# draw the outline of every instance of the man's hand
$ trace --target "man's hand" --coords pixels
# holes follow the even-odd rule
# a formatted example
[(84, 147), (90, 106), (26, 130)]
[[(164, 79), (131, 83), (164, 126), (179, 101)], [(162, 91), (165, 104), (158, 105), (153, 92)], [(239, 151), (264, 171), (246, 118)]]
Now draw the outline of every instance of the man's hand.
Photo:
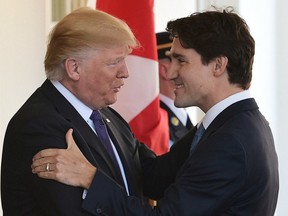
[(39, 177), (47, 179), (52, 179), (65, 184), (73, 186), (79, 186), (88, 189), (93, 179), (96, 172), (96, 168), (88, 161), (79, 149), (74, 140), (72, 135), (73, 129), (69, 129), (66, 134), (67, 149), (46, 149), (39, 152), (34, 156), (32, 160), (33, 162), (31, 166), (32, 168), (32, 172), (38, 175)]

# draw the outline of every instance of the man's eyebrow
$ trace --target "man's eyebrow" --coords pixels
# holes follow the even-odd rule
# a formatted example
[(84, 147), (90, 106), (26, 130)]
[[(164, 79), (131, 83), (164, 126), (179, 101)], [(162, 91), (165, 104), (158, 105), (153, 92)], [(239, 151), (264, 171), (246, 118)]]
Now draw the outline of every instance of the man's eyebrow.
[(184, 56), (178, 53), (173, 53), (175, 52), (172, 53), (169, 55), (175, 58), (184, 57)]
[(125, 56), (120, 56), (118, 57), (110, 58), (106, 61), (109, 62), (119, 61), (126, 58), (125, 57)]

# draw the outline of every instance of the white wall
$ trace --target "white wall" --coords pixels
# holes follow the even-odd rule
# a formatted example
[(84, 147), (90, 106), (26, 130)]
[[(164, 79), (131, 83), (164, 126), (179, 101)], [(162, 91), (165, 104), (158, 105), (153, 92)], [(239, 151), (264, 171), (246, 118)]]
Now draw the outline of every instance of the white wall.
[(37, 0), (22, 0), (20, 1), (0, 1), (0, 48), (1, 73), (0, 86), (0, 133), (1, 144), (2, 143), (5, 130), (7, 124), (12, 115), (15, 113), (27, 98), (35, 89), (44, 78), (43, 65), (43, 59), (45, 47), (45, 25), (44, 18), (45, 10), (43, 3)]
[(193, 13), (196, 9), (196, 0), (179, 0), (175, 1), (159, 0), (154, 0), (154, 4), (155, 24), (155, 32), (158, 32), (165, 31), (167, 21), (173, 20), (183, 16), (187, 16)]
[(275, 129), (276, 141), (279, 159), (280, 175), (280, 190), (278, 206), (277, 215), (282, 216), (288, 215), (288, 172), (288, 156), (288, 139), (286, 135), (287, 131), (288, 114), (288, 102), (287, 98), (288, 88), (288, 63), (287, 59), (288, 41), (288, 29), (287, 20), (288, 16), (287, 14), (288, 2), (285, 0), (277, 0), (274, 9), (276, 20), (275, 24), (275, 29), (271, 29), (271, 33), (275, 30), (275, 39), (276, 43), (275, 48), (276, 48), (275, 63), (275, 68), (270, 72), (276, 75), (276, 96), (275, 94), (276, 102), (275, 109), (274, 111), (277, 115), (276, 123), (277, 127)]
[[(44, 78), (44, 71), (42, 65), (45, 47), (45, 9), (43, 1), (35, 0), (23, 0), (19, 1), (11, 0), (8, 1), (0, 0), (0, 57), (1, 67), (0, 71), (1, 75), (0, 84), (0, 152), (2, 156), (2, 146), (5, 130), (8, 122), (12, 116), (41, 82)], [(2, 215), (2, 207), (0, 210), (0, 215)]]
[[(288, 120), (287, 112), (288, 108), (288, 103), (287, 96), (288, 88), (286, 82), (288, 79), (288, 64), (285, 53), (288, 48), (288, 26), (284, 23), (288, 16), (286, 10), (288, 3), (284, 0), (239, 0), (239, 12), (246, 20), (256, 41), (256, 52), (251, 92), (256, 99), (262, 112), (270, 122), (274, 135), (279, 158), (280, 174), (280, 190), (278, 206), (276, 216), (284, 216), (288, 215), (288, 209), (287, 205), (288, 195), (288, 172), (286, 167), (288, 164), (288, 152), (287, 139), (285, 135), (286, 124)], [(1, 154), (4, 134), (8, 121), (24, 102), (33, 91), (41, 84), (44, 79), (43, 60), (45, 53), (46, 33), (45, 29), (49, 27), (45, 19), (48, 15), (45, 9), (45, 5), (47, 1), (32, 0), (10, 1), (0, 0), (0, 60), (1, 64), (0, 95), (0, 152)], [(167, 20), (189, 15), (194, 12), (196, 7), (196, 0), (181, 0), (175, 1), (159, 0), (155, 0), (155, 13), (156, 31), (161, 31), (165, 29)], [(216, 0), (210, 2), (229, 2), (228, 0), (224, 1)], [(233, 4), (238, 1), (234, 0), (230, 0)], [(202, 2), (206, 0), (199, 0)]]
[(256, 41), (256, 48), (255, 61), (253, 71), (253, 78), (251, 91), (255, 97), (261, 110), (270, 123), (274, 135), (276, 148), (279, 160), (280, 182), (280, 190), (277, 209), (275, 216), (284, 216), (288, 215), (287, 201), (288, 197), (288, 173), (287, 169), (288, 161), (287, 156), (288, 152), (287, 139), (285, 135), (286, 130), (288, 103), (287, 96), (288, 88), (286, 83), (288, 80), (288, 67), (285, 53), (288, 49), (288, 34), (287, 18), (287, 10), (288, 2), (284, 0), (267, 0), (255, 1), (243, 0), (240, 5), (240, 12), (250, 26), (251, 32)]

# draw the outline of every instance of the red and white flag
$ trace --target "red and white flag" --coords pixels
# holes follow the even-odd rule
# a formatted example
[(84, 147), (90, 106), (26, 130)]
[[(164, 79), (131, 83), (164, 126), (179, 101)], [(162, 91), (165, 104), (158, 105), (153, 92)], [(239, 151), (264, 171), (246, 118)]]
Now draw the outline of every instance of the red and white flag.
[(118, 100), (113, 106), (124, 118), (129, 124), (137, 139), (144, 143), (148, 146), (158, 155), (162, 154), (168, 151), (169, 136), (168, 119), (167, 112), (160, 108), (159, 101), (159, 80), (156, 41), (154, 23), (154, 0), (96, 0), (96, 8), (121, 19), (127, 23), (140, 43), (141, 47), (133, 51), (127, 58), (127, 65), (130, 77), (125, 82), (125, 84), (118, 95)]

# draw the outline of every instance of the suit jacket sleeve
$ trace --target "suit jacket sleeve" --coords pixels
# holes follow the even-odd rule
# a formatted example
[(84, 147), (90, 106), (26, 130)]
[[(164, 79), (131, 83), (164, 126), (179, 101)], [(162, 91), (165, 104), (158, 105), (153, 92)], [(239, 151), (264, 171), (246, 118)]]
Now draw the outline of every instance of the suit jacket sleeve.
[(163, 197), (164, 193), (168, 186), (172, 184), (175, 180), (177, 174), (181, 167), (187, 159), (189, 155), (189, 152), (192, 138), (196, 130), (195, 129), (188, 134), (179, 141), (177, 142), (171, 147), (169, 152), (160, 156), (156, 157), (151, 157), (147, 156), (147, 151), (145, 150), (146, 146), (144, 145), (141, 146), (139, 151), (142, 168), (143, 174), (143, 183), (144, 193), (146, 196), (155, 200), (158, 200)]
[[(234, 145), (235, 139), (227, 137), (227, 141), (230, 147), (226, 146), (219, 148), (211, 149), (211, 152), (200, 155), (195, 158), (190, 157), (184, 164), (174, 182), (165, 190), (164, 197), (158, 201), (157, 207), (153, 209), (148, 205), (143, 204), (135, 197), (128, 197), (123, 190), (112, 181), (104, 175), (100, 173), (96, 173), (94, 181), (93, 193), (99, 195), (94, 197), (95, 205), (94, 209), (89, 206), (82, 206), (92, 214), (98, 215), (97, 212), (103, 212), (107, 215), (113, 215), (122, 216), (127, 215), (136, 216), (177, 215), (186, 216), (191, 215), (195, 216), (206, 215), (216, 215), (225, 209), (225, 205), (229, 205), (229, 202), (233, 202), (233, 194), (237, 194), (244, 183), (245, 169), (245, 162), (243, 152), (239, 145)], [(217, 137), (214, 137), (213, 142), (217, 142)]]
[[(52, 180), (48, 180), (40, 178), (36, 175), (32, 175), (31, 178), (31, 182), (30, 186), (39, 203), (45, 210), (47, 215), (77, 215), (81, 216), (84, 215), (90, 215), (82, 209), (81, 205), (83, 201), (82, 199), (83, 189), (78, 187), (72, 187)], [(45, 123), (51, 127), (49, 135), (39, 131), (32, 132), (33, 136), (31, 138), (27, 137), (27, 141), (31, 144), (39, 145), (40, 142), (42, 146), (37, 151), (41, 149), (54, 147), (59, 148), (67, 148), (65, 137), (65, 132), (64, 127), (68, 130), (69, 126), (63, 126), (68, 123), (63, 123), (64, 125), (59, 127), (60, 121), (54, 125), (55, 119), (50, 123), (47, 122)], [(81, 139), (77, 137), (75, 139), (79, 142)], [(39, 124), (37, 124), (39, 128)]]
[[(241, 101), (230, 106), (214, 120), (204, 134), (198, 145), (196, 150), (191, 154), (178, 171), (173, 183), (165, 189), (164, 195), (157, 203), (157, 207), (153, 209), (148, 205), (143, 204), (136, 198), (131, 196), (127, 196), (116, 184), (100, 172), (96, 172), (93, 190), (95, 195), (94, 200), (97, 205), (93, 208), (83, 205), (86, 210), (92, 214), (97, 215), (97, 211), (102, 212), (107, 215), (154, 216), (160, 215), (171, 216), (177, 215), (186, 216), (237, 215), (245, 216), (249, 215), (258, 216), (269, 216), (273, 215), (276, 208), (279, 184), (277, 155), (275, 150), (273, 138), (271, 131), (268, 124), (259, 111), (255, 101), (250, 99)], [(166, 170), (168, 169), (165, 163), (152, 162), (148, 167), (152, 166), (147, 173), (155, 173), (161, 169)], [(162, 187), (157, 181), (154, 187)], [(161, 171), (162, 174), (168, 171)]]
[[(189, 152), (191, 135), (184, 138), (184, 141), (174, 144), (169, 153), (162, 155), (157, 157), (145, 144), (139, 142), (135, 138), (131, 137), (131, 141), (135, 142), (137, 146), (136, 151), (139, 156), (141, 162), (142, 170), (142, 178), (144, 193), (145, 196), (150, 198), (157, 199), (163, 196), (165, 190), (175, 179), (175, 177), (180, 168), (186, 160), (188, 156)], [(90, 210), (90, 213), (94, 211), (92, 209), (96, 210), (94, 212), (97, 216), (100, 212), (104, 212), (104, 214), (110, 215), (110, 205), (106, 206), (101, 204), (101, 202), (95, 202), (101, 195), (105, 196), (106, 192), (105, 185), (99, 192), (99, 184), (98, 180), (105, 184), (109, 182), (119, 188), (120, 193), (122, 193), (123, 197), (127, 196), (126, 192), (114, 181), (110, 178), (104, 173), (97, 169), (97, 173), (91, 184), (86, 197), (83, 203), (84, 208)], [(142, 199), (134, 198), (138, 201), (140, 206), (145, 205)], [(128, 126), (125, 135), (132, 134)], [(114, 190), (113, 187), (109, 188), (109, 192), (111, 188), (112, 194)]]
[[(51, 110), (44, 108), (39, 110), (31, 109), (35, 111), (33, 113), (34, 117), (30, 118), (29, 114), (20, 119), (17, 117), (11, 121), (8, 127), (5, 139), (5, 154), (3, 154), (2, 177), (6, 184), (2, 186), (2, 194), (5, 198), (5, 212), (8, 215), (13, 215), (14, 210), (25, 212), (33, 211), (28, 215), (56, 215), (66, 216), (76, 215), (74, 216), (90, 215), (81, 206), (83, 201), (82, 198), (83, 189), (62, 184), (55, 181), (41, 178), (31, 172), (31, 160), (34, 154), (41, 150), (48, 148), (67, 148), (65, 138), (65, 134), (72, 125), (62, 117), (51, 112)], [(17, 201), (12, 202), (8, 197), (18, 197)]]

